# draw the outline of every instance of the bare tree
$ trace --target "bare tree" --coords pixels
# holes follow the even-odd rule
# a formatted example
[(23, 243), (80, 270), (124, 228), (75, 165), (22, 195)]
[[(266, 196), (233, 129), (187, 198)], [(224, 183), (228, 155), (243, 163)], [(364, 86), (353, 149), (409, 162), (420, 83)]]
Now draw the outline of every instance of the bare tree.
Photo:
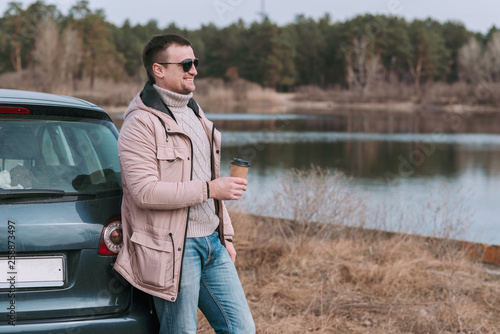
[(487, 48), (484, 57), (487, 68), (486, 68), (488, 75), (488, 82), (500, 82), (500, 32), (495, 32), (491, 37), (487, 45)]
[(353, 39), (353, 45), (349, 52), (345, 53), (346, 59), (346, 79), (350, 89), (355, 89), (361, 92), (363, 95), (369, 92), (369, 91), (378, 80), (382, 69), (382, 65), (380, 57), (378, 54), (372, 54), (368, 48), (370, 41), (364, 36)]
[(71, 82), (78, 67), (81, 62), (81, 40), (77, 33), (74, 29), (67, 27), (61, 35), (57, 25), (52, 18), (48, 18), (40, 22), (36, 36), (35, 48), (33, 51), (33, 57), (35, 61), (34, 67), (35, 79), (43, 91), (52, 92), (61, 92), (68, 93), (71, 89)]
[(468, 80), (475, 83), (477, 82), (496, 83), (500, 82), (500, 32), (496, 32), (491, 37), (484, 52), (477, 40), (473, 38), (464, 46), (459, 50), (458, 60), (462, 75)]
[(458, 61), (461, 72), (465, 79), (473, 82), (477, 82), (480, 80), (486, 80), (486, 72), (484, 59), (482, 53), (481, 47), (478, 42), (475, 38), (471, 38), (467, 44), (462, 47), (459, 51), (458, 57)]
[(36, 36), (35, 48), (33, 52), (33, 57), (35, 61), (34, 69), (35, 73), (35, 78), (37, 79), (42, 90), (47, 92), (51, 91), (58, 86), (59, 82), (58, 78), (59, 62), (58, 52), (59, 46), (59, 34), (57, 25), (50, 17), (40, 22)]
[(62, 58), (60, 64), (61, 67), (59, 73), (60, 75), (59, 80), (63, 85), (67, 89), (73, 86), (69, 84), (74, 81), (77, 75), (78, 68), (81, 63), (81, 57), (82, 41), (77, 31), (68, 26), (63, 32), (61, 38), (61, 48)]

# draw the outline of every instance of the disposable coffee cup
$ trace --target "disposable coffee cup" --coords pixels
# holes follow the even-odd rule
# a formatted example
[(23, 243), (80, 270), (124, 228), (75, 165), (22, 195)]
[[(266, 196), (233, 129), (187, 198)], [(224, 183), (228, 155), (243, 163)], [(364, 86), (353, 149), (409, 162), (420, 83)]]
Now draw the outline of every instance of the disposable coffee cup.
[(237, 158), (235, 158), (231, 161), (230, 176), (232, 177), (236, 177), (245, 178), (246, 180), (247, 173), (250, 166), (249, 162), (245, 160)]

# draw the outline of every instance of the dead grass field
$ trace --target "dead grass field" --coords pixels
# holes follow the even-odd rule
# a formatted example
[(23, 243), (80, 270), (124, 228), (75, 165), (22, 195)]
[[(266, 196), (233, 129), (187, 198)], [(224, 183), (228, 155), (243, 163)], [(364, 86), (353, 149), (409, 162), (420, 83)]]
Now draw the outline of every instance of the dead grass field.
[[(300, 251), (294, 237), (287, 238), (279, 237), (280, 224), (279, 220), (255, 217), (242, 213), (232, 213), (236, 231), (237, 266), (256, 324), (258, 333), (374, 333), (386, 334), (413, 333), (417, 334), (434, 333), (471, 333), (498, 334), (500, 330), (500, 271), (487, 271), (484, 265), (470, 260), (466, 253), (453, 248), (437, 251), (435, 247), (425, 239), (406, 235), (396, 235), (389, 237), (375, 233), (345, 233), (333, 226), (339, 233), (325, 241), (322, 237), (313, 233), (306, 237)], [(201, 317), (199, 333), (211, 333), (209, 324)]]

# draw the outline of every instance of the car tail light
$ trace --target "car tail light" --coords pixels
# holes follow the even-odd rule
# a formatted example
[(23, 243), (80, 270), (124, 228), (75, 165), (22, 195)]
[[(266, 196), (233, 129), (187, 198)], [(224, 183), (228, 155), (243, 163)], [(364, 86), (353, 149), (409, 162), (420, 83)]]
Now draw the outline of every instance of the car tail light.
[(121, 217), (117, 217), (110, 220), (108, 224), (103, 229), (98, 249), (98, 255), (116, 255), (120, 250), (123, 245), (123, 237), (121, 221)]
[(30, 112), (28, 109), (20, 107), (1, 107), (0, 105), (0, 114), (29, 114)]

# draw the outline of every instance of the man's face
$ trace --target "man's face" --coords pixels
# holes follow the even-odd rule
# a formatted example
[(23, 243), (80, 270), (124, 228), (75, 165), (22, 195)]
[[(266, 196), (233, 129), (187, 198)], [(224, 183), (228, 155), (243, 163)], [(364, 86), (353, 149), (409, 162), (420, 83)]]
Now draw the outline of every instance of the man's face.
[[(188, 72), (184, 72), (182, 65), (175, 64), (161, 65), (154, 63), (153, 68), (156, 75), (156, 85), (167, 90), (180, 94), (187, 95), (195, 90), (194, 78), (197, 74), (197, 71), (193, 64)], [(180, 63), (186, 59), (190, 59), (194, 60), (195, 58), (193, 49), (189, 46), (181, 46), (173, 44), (167, 49), (163, 57), (159, 57), (160, 62)]]

